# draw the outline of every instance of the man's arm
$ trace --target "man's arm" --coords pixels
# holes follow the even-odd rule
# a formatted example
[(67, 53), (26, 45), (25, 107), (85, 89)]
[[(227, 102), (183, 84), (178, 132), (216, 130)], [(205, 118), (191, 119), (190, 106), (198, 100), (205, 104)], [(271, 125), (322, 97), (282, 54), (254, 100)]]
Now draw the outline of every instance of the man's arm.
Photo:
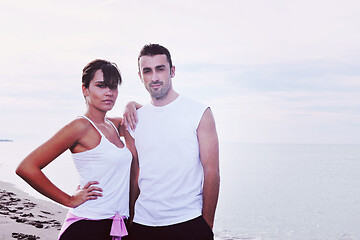
[(210, 227), (213, 228), (213, 225), (216, 207), (218, 199), (220, 182), (219, 161), (219, 147), (217, 134), (215, 125), (215, 121), (212, 113), (209, 107), (204, 113), (202, 117), (199, 125), (197, 130), (197, 134), (199, 143), (200, 153), (200, 158), (203, 166), (204, 172), (203, 199), (203, 205), (202, 214), (204, 218)]
[(126, 145), (131, 152), (133, 157), (131, 165), (130, 176), (130, 185), (129, 206), (129, 211), (130, 213), (129, 224), (131, 224), (134, 217), (135, 211), (135, 203), (140, 193), (139, 186), (138, 188), (139, 167), (137, 151), (135, 146), (135, 142), (131, 135), (130, 135), (128, 131), (124, 130), (125, 136)]

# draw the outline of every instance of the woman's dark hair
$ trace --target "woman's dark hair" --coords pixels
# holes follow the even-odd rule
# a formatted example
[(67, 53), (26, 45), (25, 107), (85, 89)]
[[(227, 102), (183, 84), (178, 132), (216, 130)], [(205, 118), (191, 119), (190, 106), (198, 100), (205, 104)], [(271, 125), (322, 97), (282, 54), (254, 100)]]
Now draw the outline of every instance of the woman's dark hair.
[(172, 62), (170, 53), (167, 48), (164, 47), (158, 44), (146, 44), (141, 50), (138, 57), (138, 66), (140, 69), (140, 65), (139, 61), (142, 56), (149, 56), (162, 55), (162, 54), (166, 55), (169, 66), (171, 70), (172, 66)]
[(91, 80), (93, 79), (94, 75), (97, 70), (101, 70), (103, 74), (104, 82), (105, 86), (111, 88), (109, 89), (113, 89), (117, 88), (117, 86), (121, 84), (122, 80), (121, 76), (116, 64), (105, 60), (97, 59), (92, 61), (85, 66), (83, 70), (82, 77), (82, 83), (85, 88), (88, 88)]

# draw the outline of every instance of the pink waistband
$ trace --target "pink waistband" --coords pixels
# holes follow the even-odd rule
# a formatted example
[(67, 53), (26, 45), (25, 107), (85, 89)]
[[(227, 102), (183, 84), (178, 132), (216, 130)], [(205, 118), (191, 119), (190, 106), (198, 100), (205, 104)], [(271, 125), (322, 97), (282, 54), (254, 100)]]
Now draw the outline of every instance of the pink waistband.
[[(117, 213), (112, 217), (108, 219), (113, 219), (113, 220), (111, 228), (110, 236), (112, 236), (112, 240), (121, 240), (121, 237), (128, 235), (128, 233), (124, 222), (125, 216), (121, 216)], [(59, 240), (61, 236), (70, 225), (78, 221), (83, 220), (95, 220), (93, 219), (85, 218), (76, 216), (68, 212), (63, 225), (61, 229), (58, 238)]]

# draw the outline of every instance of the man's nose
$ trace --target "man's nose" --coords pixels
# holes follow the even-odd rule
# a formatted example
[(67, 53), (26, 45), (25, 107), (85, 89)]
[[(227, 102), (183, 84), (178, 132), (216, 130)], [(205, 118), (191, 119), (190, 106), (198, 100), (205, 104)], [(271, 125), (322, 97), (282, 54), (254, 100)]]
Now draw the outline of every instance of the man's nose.
[(154, 71), (151, 76), (151, 80), (153, 81), (157, 81), (158, 79), (158, 75), (156, 71)]

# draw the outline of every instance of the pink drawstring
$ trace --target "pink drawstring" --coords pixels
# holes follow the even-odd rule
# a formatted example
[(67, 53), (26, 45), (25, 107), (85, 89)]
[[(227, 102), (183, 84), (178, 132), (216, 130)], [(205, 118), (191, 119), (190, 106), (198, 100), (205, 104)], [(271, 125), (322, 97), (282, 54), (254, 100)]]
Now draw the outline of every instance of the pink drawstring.
[(110, 236), (114, 236), (112, 238), (112, 240), (121, 240), (121, 237), (128, 235), (128, 234), (124, 221), (125, 217), (124, 216), (120, 216), (117, 212), (113, 218), (112, 226), (111, 229)]

